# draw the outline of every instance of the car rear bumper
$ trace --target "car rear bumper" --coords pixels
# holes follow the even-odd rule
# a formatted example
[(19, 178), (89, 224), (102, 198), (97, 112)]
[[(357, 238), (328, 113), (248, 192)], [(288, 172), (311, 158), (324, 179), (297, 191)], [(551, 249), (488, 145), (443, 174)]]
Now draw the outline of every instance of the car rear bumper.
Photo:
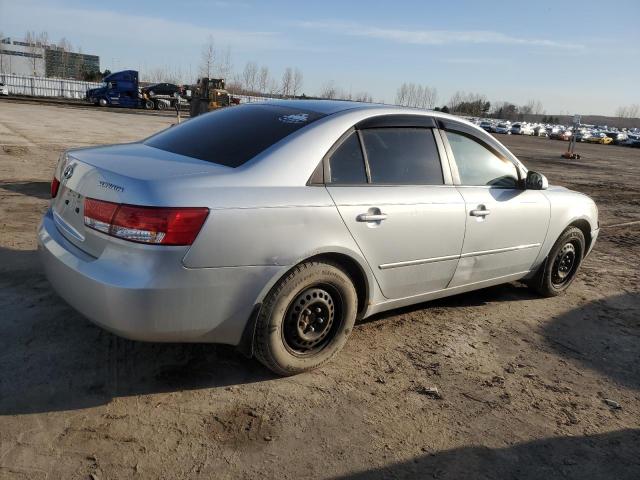
[(212, 268), (185, 268), (181, 262), (185, 248), (142, 245), (116, 240), (104, 249), (99, 258), (91, 257), (65, 239), (55, 225), (50, 209), (45, 215), (38, 229), (38, 250), (47, 277), (58, 294), (77, 310), (96, 324), (120, 336), (135, 340), (169, 342), (201, 342), (238, 344), (255, 303), (265, 286), (284, 267), (278, 266), (255, 266)]

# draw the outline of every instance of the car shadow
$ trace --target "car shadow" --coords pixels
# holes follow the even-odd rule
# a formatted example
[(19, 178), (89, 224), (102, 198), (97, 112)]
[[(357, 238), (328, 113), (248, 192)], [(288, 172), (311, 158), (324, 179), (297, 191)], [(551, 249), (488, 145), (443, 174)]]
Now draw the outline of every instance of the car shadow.
[(16, 193), (41, 199), (47, 200), (51, 198), (51, 186), (50, 182), (38, 181), (17, 181), (15, 182), (0, 182), (0, 189), (4, 189)]
[(116, 397), (228, 386), (264, 381), (276, 378), (256, 361), (247, 359), (230, 346), (205, 344), (171, 344), (135, 342), (120, 338), (95, 326), (65, 303), (54, 291), (44, 276), (34, 251), (22, 251), (0, 248), (0, 374), (0, 415), (6, 415), (73, 410), (106, 404)]
[(549, 345), (560, 354), (580, 363), (589, 368), (600, 372), (617, 382), (631, 388), (640, 389), (640, 370), (638, 366), (640, 359), (640, 293), (631, 292), (591, 302), (577, 309), (572, 310), (555, 318), (543, 327), (542, 334)]
[(454, 479), (466, 479), (501, 480), (508, 479), (531, 480), (551, 479), (630, 480), (640, 478), (640, 465), (637, 454), (640, 449), (640, 429), (628, 429), (599, 435), (557, 437), (527, 442), (504, 448), (491, 448), (477, 446), (453, 449), (417, 457), (411, 460), (333, 478), (345, 480), (365, 480), (434, 478), (443, 480)]

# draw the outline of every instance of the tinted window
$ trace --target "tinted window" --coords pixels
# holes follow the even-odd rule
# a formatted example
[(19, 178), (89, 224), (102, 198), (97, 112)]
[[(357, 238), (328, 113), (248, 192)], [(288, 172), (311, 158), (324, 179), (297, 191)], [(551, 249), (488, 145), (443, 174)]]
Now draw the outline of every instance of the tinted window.
[(371, 183), (388, 184), (443, 184), (443, 176), (437, 148), (432, 130), (423, 128), (381, 128), (363, 130), (362, 134), (371, 176)]
[(145, 144), (163, 150), (231, 167), (239, 167), (269, 147), (294, 132), (325, 115), (314, 112), (273, 105), (261, 105), (245, 105), (225, 108), (199, 116), (184, 123), (168, 129), (146, 140)]
[(518, 177), (515, 165), (510, 161), (499, 157), (486, 147), (474, 140), (464, 135), (451, 132), (446, 132), (457, 166), (462, 185), (482, 186), (486, 185), (507, 188), (517, 187)]
[(356, 184), (367, 183), (364, 161), (359, 140), (357, 134), (353, 133), (334, 151), (329, 160), (331, 179), (331, 184)]

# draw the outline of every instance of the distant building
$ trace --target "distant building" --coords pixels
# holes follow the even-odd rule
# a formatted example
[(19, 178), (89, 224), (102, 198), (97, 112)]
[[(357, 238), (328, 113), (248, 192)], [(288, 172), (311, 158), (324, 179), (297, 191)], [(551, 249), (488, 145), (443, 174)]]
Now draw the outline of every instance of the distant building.
[(9, 74), (22, 75), (45, 76), (45, 49), (41, 46), (19, 41), (15, 41), (9, 38), (4, 38), (0, 40), (0, 72)]
[(100, 72), (99, 56), (65, 51), (55, 45), (44, 45), (37, 43), (31, 43), (5, 38), (0, 40), (0, 73), (58, 78), (82, 79), (85, 73), (94, 72)]
[(100, 72), (99, 56), (65, 51), (54, 46), (46, 47), (45, 62), (45, 72), (47, 77), (67, 78), (82, 79), (83, 73), (96, 72)]

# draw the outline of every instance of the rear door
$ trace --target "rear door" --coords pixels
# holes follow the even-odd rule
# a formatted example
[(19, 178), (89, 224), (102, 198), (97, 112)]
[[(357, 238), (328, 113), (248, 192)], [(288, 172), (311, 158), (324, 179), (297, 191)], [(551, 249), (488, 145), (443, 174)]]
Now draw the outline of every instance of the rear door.
[(420, 119), (413, 122), (406, 119), (396, 121), (380, 119), (346, 134), (327, 156), (325, 175), (327, 186), (347, 227), (366, 258), (386, 298), (400, 298), (438, 290), (445, 288), (455, 272), (464, 236), (465, 210), (462, 196), (452, 184), (448, 165), (442, 162), (440, 154), (442, 143)]
[(538, 254), (545, 239), (550, 219), (550, 202), (540, 190), (524, 190), (520, 171), (513, 161), (479, 137), (467, 132), (449, 130), (445, 132), (445, 141), (453, 161), (453, 177), (459, 191), (464, 198), (466, 213), (466, 232), (460, 260), (454, 277), (449, 286), (453, 287), (515, 275), (523, 275), (529, 271)]

